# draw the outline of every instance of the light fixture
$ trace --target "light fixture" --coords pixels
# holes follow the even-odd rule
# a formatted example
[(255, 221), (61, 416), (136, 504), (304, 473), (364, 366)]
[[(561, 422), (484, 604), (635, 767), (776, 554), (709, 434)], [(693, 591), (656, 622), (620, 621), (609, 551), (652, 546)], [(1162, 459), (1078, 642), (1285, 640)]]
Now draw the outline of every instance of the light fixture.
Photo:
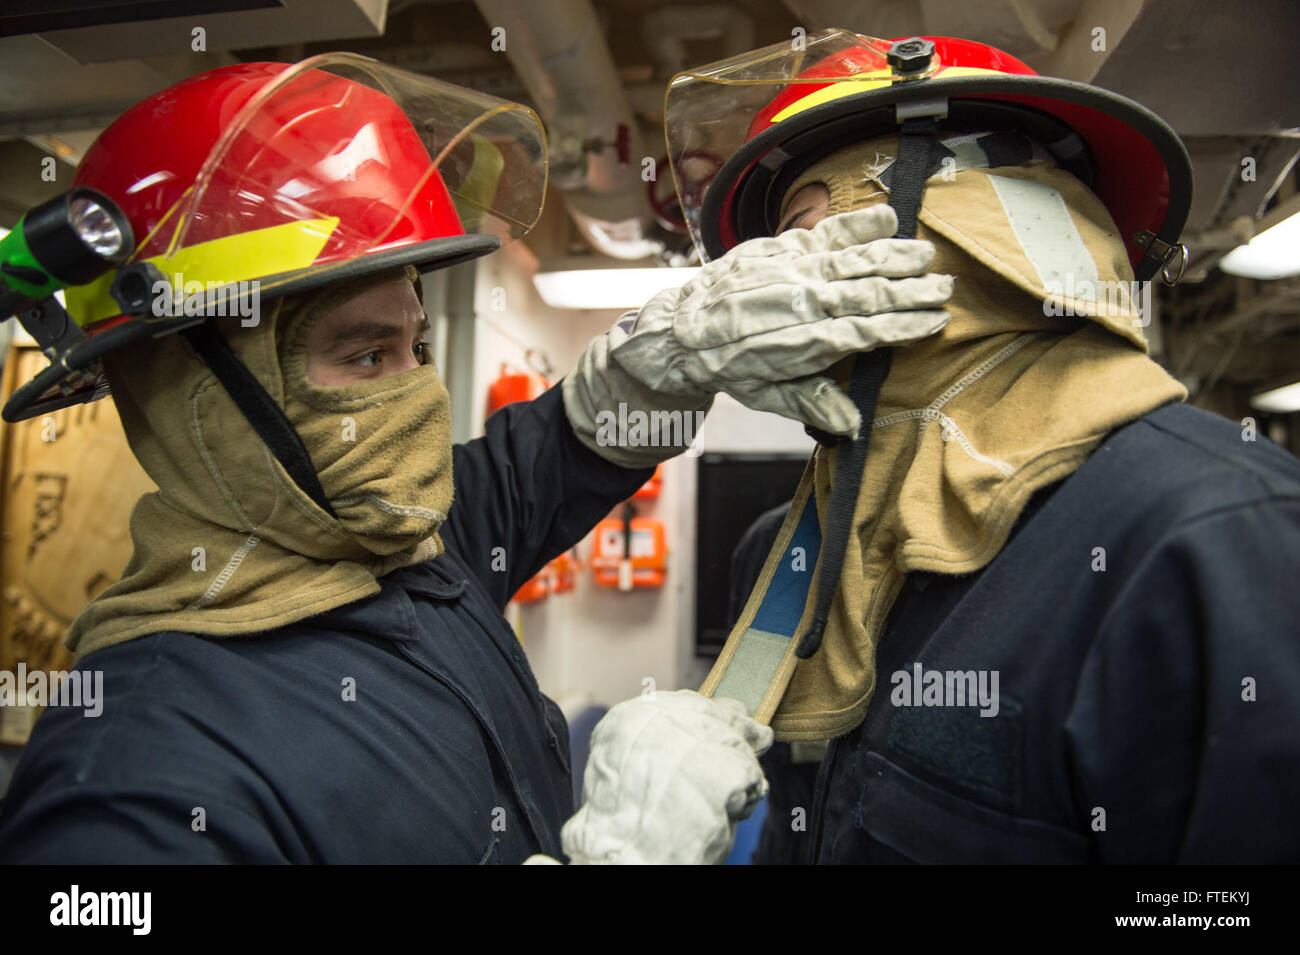
[(1287, 413), (1300, 412), (1300, 380), (1287, 385), (1259, 393), (1251, 397), (1249, 403), (1253, 409), (1270, 413)]
[[(1237, 247), (1222, 257), (1217, 264), (1224, 273), (1250, 278), (1265, 280), (1278, 279), (1300, 274), (1300, 211), (1296, 211), (1265, 228), (1246, 243)], [(1264, 225), (1270, 217), (1266, 216), (1260, 225)]]
[(639, 308), (660, 291), (682, 286), (699, 272), (698, 268), (678, 268), (656, 267), (632, 268), (597, 267), (593, 268), (560, 268), (537, 272), (533, 277), (534, 285), (545, 304), (553, 308), (568, 309), (624, 309)]

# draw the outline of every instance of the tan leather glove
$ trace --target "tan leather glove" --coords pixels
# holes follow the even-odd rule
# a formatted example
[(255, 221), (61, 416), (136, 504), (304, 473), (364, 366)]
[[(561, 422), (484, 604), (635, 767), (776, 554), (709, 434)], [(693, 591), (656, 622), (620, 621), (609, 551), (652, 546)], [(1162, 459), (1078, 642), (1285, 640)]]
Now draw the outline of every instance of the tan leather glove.
[[(731, 849), (737, 823), (748, 815), (769, 790), (757, 759), (773, 742), (772, 730), (750, 719), (739, 701), (708, 698), (687, 689), (628, 700), (613, 707), (594, 730), (584, 780), (582, 808), (562, 827), (562, 846), (574, 864), (715, 864), (723, 862)], [(554, 862), (546, 856), (535, 856), (526, 861), (532, 864)]]
[(850, 398), (823, 372), (841, 359), (879, 346), (905, 344), (940, 331), (949, 318), (942, 308), (952, 293), (952, 276), (927, 273), (935, 252), (929, 241), (892, 238), (898, 223), (891, 207), (879, 205), (823, 219), (810, 230), (794, 229), (776, 237), (749, 240), (707, 265), (683, 288), (664, 291), (591, 344), (564, 383), (565, 409), (577, 435), (598, 454), (626, 466), (645, 466), (682, 452), (683, 447), (639, 445), (601, 426), (632, 411), (682, 413), (706, 409), (717, 392), (726, 392), (749, 407), (793, 418), (833, 434), (856, 434), (860, 417)]

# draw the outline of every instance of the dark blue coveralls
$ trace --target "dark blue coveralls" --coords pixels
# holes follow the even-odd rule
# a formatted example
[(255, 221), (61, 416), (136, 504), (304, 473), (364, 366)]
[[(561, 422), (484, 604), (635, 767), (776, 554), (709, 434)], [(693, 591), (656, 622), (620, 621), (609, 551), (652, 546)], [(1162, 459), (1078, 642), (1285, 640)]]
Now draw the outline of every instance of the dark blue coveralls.
[[(830, 744), (811, 799), (796, 766), (784, 768), (754, 862), (802, 860), (824, 863), (1195, 863), (1300, 862), (1300, 461), (1262, 437), (1251, 442), (1240, 424), (1188, 406), (1172, 403), (1112, 433), (1073, 476), (1034, 495), (998, 557), (971, 575), (909, 574), (888, 618), (877, 651), (877, 688), (863, 723)], [(983, 716), (976, 705), (924, 705), (895, 692), (894, 673), (913, 674), (918, 663), (923, 671), (999, 674), (997, 715)], [(791, 826), (795, 801), (810, 825)]]
[[(103, 670), (104, 713), (91, 719), (81, 709), (50, 707), (39, 719), (0, 810), (0, 862), (89, 863), (234, 862), (267, 863), (518, 863), (534, 852), (560, 857), (559, 828), (573, 811), (567, 729), (558, 707), (540, 692), (518, 640), (501, 615), (513, 592), (545, 563), (572, 545), (653, 473), (613, 466), (579, 443), (567, 422), (558, 386), (531, 403), (507, 406), (487, 421), (485, 436), (454, 449), (455, 504), (440, 532), (447, 552), (433, 560), (382, 577), (380, 594), (272, 631), (224, 639), (165, 631), (97, 650), (78, 662), (79, 670)], [(496, 548), (504, 548), (505, 571), (492, 569)], [(355, 702), (343, 699), (346, 678), (355, 680)]]

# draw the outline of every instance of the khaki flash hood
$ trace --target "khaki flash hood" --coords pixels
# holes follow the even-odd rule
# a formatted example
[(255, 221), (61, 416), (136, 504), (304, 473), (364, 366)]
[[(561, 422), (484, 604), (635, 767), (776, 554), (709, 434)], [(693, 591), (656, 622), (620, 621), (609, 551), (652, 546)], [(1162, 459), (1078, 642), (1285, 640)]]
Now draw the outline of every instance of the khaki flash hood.
[(79, 658), (99, 648), (158, 631), (175, 630), (213, 636), (246, 634), (276, 628), (379, 592), (377, 578), (398, 567), (435, 557), (443, 548), (436, 533), (452, 502), (449, 398), (436, 369), (429, 364), (388, 377), (344, 386), (318, 386), (307, 379), (306, 337), (319, 317), (377, 284), (402, 278), (418, 280), (414, 268), (371, 274), (271, 302), (256, 327), (242, 328), (236, 318), (216, 319), (233, 350), (284, 411), (302, 439), (337, 518), (325, 513), (287, 474), (183, 336), (171, 335), (105, 356), (105, 370), (132, 450), (158, 488), (135, 504), (129, 524), (135, 551), (120, 579), (89, 604), (74, 621), (64, 642)]
[[(1185, 389), (1149, 358), (1124, 245), (1104, 205), (1081, 182), (1046, 159), (1012, 167), (964, 169), (928, 180), (916, 235), (933, 243), (937, 252), (931, 271), (956, 276), (948, 326), (937, 336), (896, 349), (880, 398), (842, 574), (821, 649), (796, 665), (792, 650), (784, 664), (795, 669), (771, 720), (778, 740), (814, 740), (840, 735), (862, 722), (876, 686), (875, 645), (907, 572), (966, 574), (982, 569), (997, 555), (1030, 494), (1075, 472), (1107, 433), (1165, 403), (1184, 399)], [(819, 161), (789, 187), (786, 203), (807, 183), (822, 182), (830, 191), (830, 215), (889, 200), (877, 177), (882, 164), (898, 156), (894, 135), (846, 148)], [(813, 464), (814, 494), (825, 527), (836, 452), (819, 447)], [(759, 602), (755, 591), (735, 632), (748, 627)], [(709, 680), (721, 673), (734, 649), (732, 640)], [(1089, 554), (1062, 557), (1085, 569)], [(814, 583), (805, 612), (806, 622), (816, 601)], [(835, 370), (846, 384), (848, 367)]]

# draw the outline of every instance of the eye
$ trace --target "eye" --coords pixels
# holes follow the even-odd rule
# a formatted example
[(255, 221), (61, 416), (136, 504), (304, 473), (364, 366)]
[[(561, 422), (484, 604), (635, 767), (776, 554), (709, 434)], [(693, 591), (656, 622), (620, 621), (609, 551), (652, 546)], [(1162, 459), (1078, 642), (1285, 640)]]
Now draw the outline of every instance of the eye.
[(813, 209), (805, 208), (793, 214), (787, 218), (786, 222), (779, 227), (776, 234), (779, 235), (797, 226), (800, 221)]
[(422, 340), (415, 343), (412, 350), (413, 353), (421, 365), (429, 363), (429, 344)]
[[(379, 359), (384, 353), (382, 349), (377, 349), (366, 353), (353, 360), (353, 363), (363, 367), (373, 367), (379, 363)], [(373, 361), (369, 360), (373, 358)]]

